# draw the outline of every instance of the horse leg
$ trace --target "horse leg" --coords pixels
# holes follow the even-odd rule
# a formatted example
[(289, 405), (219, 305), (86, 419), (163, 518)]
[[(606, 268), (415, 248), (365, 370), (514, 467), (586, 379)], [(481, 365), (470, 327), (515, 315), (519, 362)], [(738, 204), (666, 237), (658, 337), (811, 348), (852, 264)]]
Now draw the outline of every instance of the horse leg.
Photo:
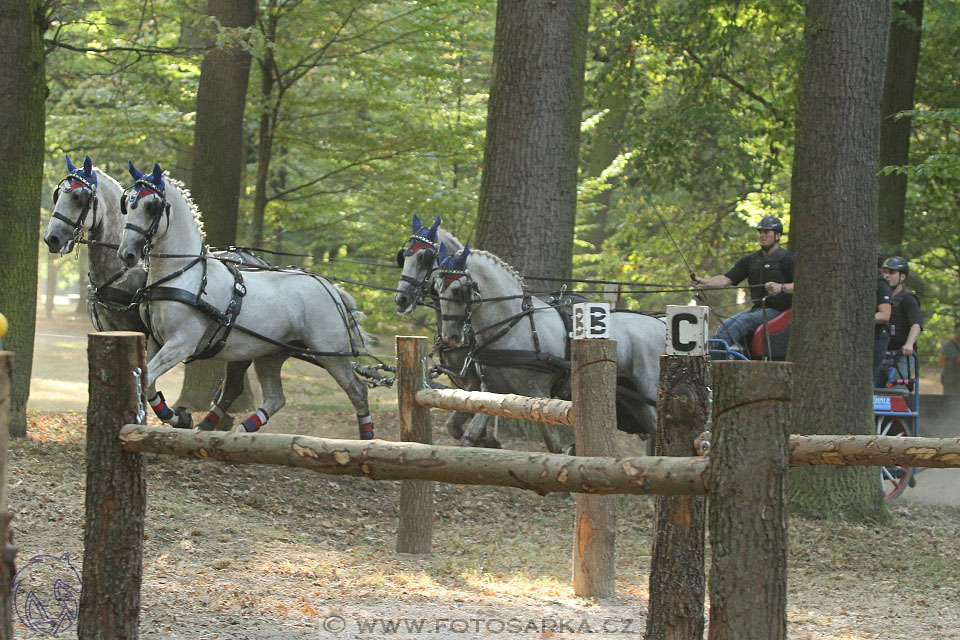
[(367, 388), (357, 376), (350, 361), (341, 357), (328, 357), (320, 359), (321, 364), (334, 379), (347, 395), (355, 410), (357, 416), (359, 439), (365, 440), (374, 439), (374, 424), (368, 408)]
[(474, 414), (462, 411), (454, 411), (445, 422), (445, 427), (449, 435), (456, 440), (460, 440), (464, 434), (464, 424), (474, 416)]
[(470, 421), (463, 435), (460, 439), (460, 445), (467, 447), (472, 447), (479, 446), (484, 440), (487, 418), (487, 414), (477, 413)]
[[(158, 418), (167, 425), (178, 428), (189, 429), (193, 427), (192, 415), (183, 407), (169, 408), (162, 393), (156, 389), (156, 381), (161, 375), (186, 358), (192, 353), (192, 349), (184, 345), (168, 342), (157, 350), (148, 362), (146, 384), (148, 401)], [(151, 350), (151, 340), (148, 344), (148, 357)]]
[(243, 378), (252, 361), (227, 362), (225, 369), (225, 377), (214, 396), (209, 412), (198, 425), (197, 430), (208, 431), (216, 430), (221, 420), (231, 405), (242, 392), (244, 387)]
[(258, 358), (253, 361), (254, 367), (259, 380), (263, 397), (263, 403), (259, 409), (249, 416), (235, 428), (236, 433), (257, 432), (271, 417), (285, 405), (285, 397), (282, 390), (281, 367), (289, 355), (282, 352)]

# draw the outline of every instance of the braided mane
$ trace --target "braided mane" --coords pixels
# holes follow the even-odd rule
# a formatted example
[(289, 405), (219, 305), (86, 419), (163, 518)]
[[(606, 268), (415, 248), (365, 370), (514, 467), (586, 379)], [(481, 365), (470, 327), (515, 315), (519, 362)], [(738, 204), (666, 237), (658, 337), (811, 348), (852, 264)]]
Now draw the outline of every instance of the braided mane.
[(185, 202), (194, 219), (196, 225), (202, 237), (205, 238), (205, 234), (201, 214), (197, 206), (192, 199), (191, 193), (185, 186), (183, 182), (170, 176), (168, 171), (164, 171), (163, 177), (165, 184), (174, 186)]
[(489, 259), (502, 268), (517, 281), (521, 289), (525, 289), (525, 285), (523, 277), (515, 268), (496, 255), (488, 251), (471, 249), (471, 255), (478, 255)]

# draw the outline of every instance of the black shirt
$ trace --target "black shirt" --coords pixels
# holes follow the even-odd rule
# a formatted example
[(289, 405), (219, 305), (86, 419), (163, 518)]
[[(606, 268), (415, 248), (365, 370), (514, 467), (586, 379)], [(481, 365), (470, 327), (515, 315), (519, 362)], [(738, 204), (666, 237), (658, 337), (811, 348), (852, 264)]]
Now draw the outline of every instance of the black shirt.
[(903, 288), (899, 293), (891, 297), (892, 310), (890, 324), (890, 338), (889, 349), (894, 350), (902, 348), (912, 325), (917, 324), (922, 326), (923, 319), (918, 298), (914, 292)]
[[(749, 293), (755, 309), (761, 307), (761, 300), (766, 294), (764, 288), (765, 282), (772, 282), (784, 284), (794, 282), (794, 258), (791, 253), (779, 247), (769, 256), (764, 256), (762, 250), (758, 250), (741, 258), (725, 275), (735, 285), (747, 279), (749, 286)], [(784, 292), (769, 296), (766, 301), (766, 307), (784, 311), (792, 306), (792, 294)]]
[[(877, 284), (877, 307), (882, 304), (892, 304), (891, 301), (892, 290), (887, 281), (880, 275)], [(875, 324), (875, 339), (879, 338), (889, 333), (889, 322), (885, 324)], [(892, 311), (891, 316), (892, 319)]]

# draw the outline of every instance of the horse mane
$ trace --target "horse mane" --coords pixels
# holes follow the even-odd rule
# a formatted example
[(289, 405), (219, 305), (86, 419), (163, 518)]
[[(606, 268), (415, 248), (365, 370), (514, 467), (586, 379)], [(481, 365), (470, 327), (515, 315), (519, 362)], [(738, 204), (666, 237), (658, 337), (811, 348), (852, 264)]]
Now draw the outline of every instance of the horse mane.
[(205, 239), (205, 233), (201, 214), (197, 206), (193, 200), (190, 192), (185, 186), (183, 182), (170, 176), (169, 171), (164, 171), (163, 178), (167, 186), (173, 185), (183, 199), (189, 210), (193, 216), (195, 224), (203, 239)]
[(509, 275), (515, 278), (521, 289), (525, 289), (525, 285), (523, 277), (514, 267), (506, 262), (498, 256), (488, 251), (471, 249), (470, 256), (477, 256), (489, 259), (497, 265), (504, 269)]

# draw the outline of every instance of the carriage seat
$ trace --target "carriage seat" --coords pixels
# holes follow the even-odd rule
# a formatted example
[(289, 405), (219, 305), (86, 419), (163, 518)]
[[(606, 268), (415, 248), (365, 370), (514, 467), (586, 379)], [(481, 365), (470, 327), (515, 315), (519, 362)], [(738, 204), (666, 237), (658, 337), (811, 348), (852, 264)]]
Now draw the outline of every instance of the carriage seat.
[[(778, 314), (767, 322), (767, 326), (770, 332), (770, 360), (785, 360), (789, 341), (790, 327), (792, 319), (792, 307)], [(761, 359), (767, 355), (767, 339), (764, 331), (765, 327), (762, 323), (755, 331), (750, 342), (750, 355), (752, 359)]]

